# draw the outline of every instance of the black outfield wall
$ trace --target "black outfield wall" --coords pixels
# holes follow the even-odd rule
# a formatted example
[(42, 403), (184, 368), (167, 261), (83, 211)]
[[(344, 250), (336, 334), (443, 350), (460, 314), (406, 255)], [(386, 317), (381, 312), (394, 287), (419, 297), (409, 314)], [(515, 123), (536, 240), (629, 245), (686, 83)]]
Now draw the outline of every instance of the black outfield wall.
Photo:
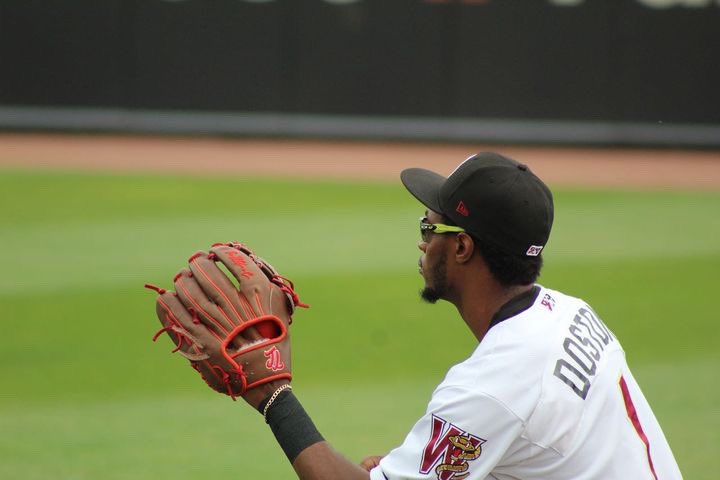
[(102, 0), (0, 0), (0, 128), (74, 128), (264, 134), (343, 135), (525, 141), (564, 141), (609, 143), (720, 144), (720, 0)]

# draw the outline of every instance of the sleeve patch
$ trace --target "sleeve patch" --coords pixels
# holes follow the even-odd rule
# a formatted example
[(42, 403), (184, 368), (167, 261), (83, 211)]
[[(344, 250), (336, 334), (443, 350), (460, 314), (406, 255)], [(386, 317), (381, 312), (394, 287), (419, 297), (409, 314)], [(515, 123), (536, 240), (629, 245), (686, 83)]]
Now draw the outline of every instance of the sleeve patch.
[(470, 466), (468, 462), (474, 461), (482, 455), (482, 446), (486, 440), (471, 434), (461, 429), (440, 417), (433, 415), (431, 429), (430, 438), (424, 449), (419, 472), (425, 476), (434, 470), (438, 480), (459, 480), (467, 476), (467, 472)]

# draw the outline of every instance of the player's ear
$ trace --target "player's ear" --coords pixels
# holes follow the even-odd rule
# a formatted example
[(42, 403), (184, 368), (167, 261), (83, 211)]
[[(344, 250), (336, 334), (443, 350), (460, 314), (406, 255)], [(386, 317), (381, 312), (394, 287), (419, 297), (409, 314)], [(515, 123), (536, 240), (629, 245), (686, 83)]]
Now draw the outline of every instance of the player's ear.
[(475, 246), (474, 241), (471, 236), (466, 233), (462, 232), (462, 233), (457, 234), (455, 245), (455, 258), (457, 263), (463, 264), (468, 262), (472, 258), (474, 251)]

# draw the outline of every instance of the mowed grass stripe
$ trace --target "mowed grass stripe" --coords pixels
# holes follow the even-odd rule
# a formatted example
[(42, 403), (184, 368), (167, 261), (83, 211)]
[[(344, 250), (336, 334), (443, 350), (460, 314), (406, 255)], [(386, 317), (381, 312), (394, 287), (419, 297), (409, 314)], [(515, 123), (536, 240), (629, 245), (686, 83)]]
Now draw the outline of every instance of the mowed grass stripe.
[[(130, 392), (175, 391), (196, 380), (194, 371), (184, 367), (184, 360), (169, 354), (171, 343), (164, 335), (154, 345), (149, 339), (159, 327), (154, 311), (155, 293), (138, 285), (6, 296), (2, 298), (5, 340), (0, 368), (5, 387), (0, 397), (0, 404), (22, 403), (30, 399), (52, 402), (65, 398), (83, 400), (102, 395), (110, 398)], [(381, 373), (384, 379), (441, 379), (448, 366), (468, 356), (476, 344), (454, 309), (445, 302), (432, 306), (421, 303), (417, 294), (423, 282), (417, 273), (387, 271), (381, 274), (369, 272), (296, 277), (298, 291), (311, 308), (297, 310), (293, 332), (294, 371), (308, 383), (321, 383), (340, 379), (371, 381)], [(542, 282), (586, 299), (622, 341), (631, 365), (714, 355), (720, 342), (714, 297), (703, 293), (696, 285), (710, 284), (720, 267), (720, 256), (707, 259), (643, 260), (567, 267), (555, 264), (544, 273)]]
[(398, 184), (378, 183), (359, 180), (335, 181), (319, 181), (236, 177), (232, 176), (152, 176), (29, 170), (0, 170), (0, 216), (5, 224), (24, 225), (106, 223), (113, 220), (155, 220), (225, 216), (230, 221), (240, 214), (252, 212), (263, 215), (346, 212), (359, 210), (380, 212), (398, 205), (414, 206), (415, 202)]
[(135, 283), (169, 281), (193, 251), (208, 249), (212, 243), (223, 241), (241, 241), (253, 247), (257, 253), (270, 259), (286, 276), (406, 268), (413, 269), (418, 257), (416, 223), (417, 211), (407, 209), (402, 211), (390, 210), (384, 215), (362, 211), (352, 211), (345, 214), (307, 212), (301, 215), (271, 215), (266, 217), (259, 214), (238, 212), (232, 217), (209, 215), (201, 217), (105, 222), (66, 226), (52, 223), (43, 226), (21, 227), (8, 227), (0, 231), (0, 262), (15, 273), (12, 277), (0, 278), (0, 293), (81, 288), (89, 286), (112, 286)]
[[(154, 218), (125, 218), (125, 212), (108, 208), (103, 219), (87, 219), (80, 224), (85, 212), (79, 209), (75, 222), (64, 223), (50, 216), (43, 224), (14, 224), (6, 218), (0, 231), (0, 262), (15, 275), (0, 277), (0, 294), (90, 286), (118, 285), (131, 282), (158, 281), (180, 268), (182, 258), (217, 241), (240, 240), (251, 245), (289, 275), (396, 270), (412, 267), (418, 257), (416, 219), (423, 207), (403, 201), (393, 205), (375, 204), (377, 191), (384, 191), (388, 187), (381, 185), (356, 199), (356, 204), (342, 211), (289, 213), (266, 207), (267, 212), (238, 208), (231, 214), (220, 215), (210, 206), (205, 214), (184, 215), (184, 204), (178, 203), (174, 210), (158, 210)], [(720, 195), (671, 193), (653, 211), (646, 198), (625, 204), (627, 194), (587, 194), (598, 201), (590, 203), (578, 193), (560, 194), (556, 227), (546, 252), (547, 264), (600, 263), (620, 259), (706, 256), (720, 254)], [(317, 185), (314, 194), (323, 205), (331, 202), (336, 185), (324, 190)], [(66, 192), (58, 192), (58, 203), (63, 203)]]
[[(201, 476), (236, 475), (242, 478), (293, 479), (294, 475), (260, 416), (241, 402), (236, 403), (209, 392), (205, 395), (194, 393), (172, 395), (145, 396), (77, 405), (64, 402), (51, 406), (15, 406), (0, 412), (0, 426), (4, 434), (0, 440), (0, 477), (28, 479), (141, 479), (162, 478), (195, 479)], [(423, 413), (433, 387), (431, 382), (378, 382), (342, 383), (342, 387), (305, 385), (297, 381), (296, 391), (322, 432), (337, 448), (355, 462), (372, 453), (384, 453), (400, 444), (415, 421)], [(720, 465), (715, 449), (720, 439), (720, 413), (716, 406), (720, 388), (715, 381), (699, 392), (696, 387), (714, 374), (720, 365), (717, 359), (697, 359), (636, 368), (635, 373), (663, 426), (686, 477), (698, 480), (714, 480)]]

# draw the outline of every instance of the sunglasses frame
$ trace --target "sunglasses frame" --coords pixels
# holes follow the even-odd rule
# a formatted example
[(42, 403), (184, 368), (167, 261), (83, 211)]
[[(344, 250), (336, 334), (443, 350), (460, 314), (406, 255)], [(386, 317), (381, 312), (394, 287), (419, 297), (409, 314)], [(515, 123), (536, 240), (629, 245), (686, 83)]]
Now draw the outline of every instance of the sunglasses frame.
[(461, 233), (467, 231), (461, 227), (448, 225), (439, 223), (430, 223), (426, 217), (420, 217), (420, 229), (421, 239), (426, 242), (428, 241), (427, 234), (428, 232), (432, 232), (437, 234), (452, 233)]

